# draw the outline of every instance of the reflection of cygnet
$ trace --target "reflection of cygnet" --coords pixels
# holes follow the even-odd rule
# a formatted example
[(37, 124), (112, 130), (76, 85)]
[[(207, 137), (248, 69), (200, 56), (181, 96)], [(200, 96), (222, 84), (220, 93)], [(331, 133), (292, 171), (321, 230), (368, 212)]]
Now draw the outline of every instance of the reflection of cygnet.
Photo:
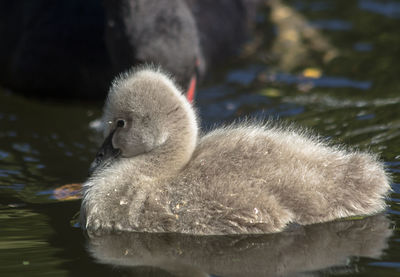
[(115, 272), (115, 266), (123, 266), (124, 270), (131, 271), (134, 276), (143, 276), (142, 268), (151, 267), (148, 271), (154, 273), (148, 276), (155, 276), (154, 272), (155, 268), (166, 271), (176, 276), (212, 276), (244, 276), (301, 276), (340, 275), (336, 273), (362, 273), (362, 269), (357, 261), (359, 257), (379, 259), (387, 245), (387, 241), (393, 232), (390, 228), (391, 223), (383, 213), (360, 220), (345, 220), (305, 226), (297, 226), (280, 233), (264, 235), (196, 236), (171, 233), (154, 233), (120, 232), (98, 236), (92, 236), (88, 242), (88, 250), (95, 259), (102, 263), (112, 264)]
[(85, 192), (81, 210), (83, 226), (93, 231), (116, 229), (120, 230), (154, 232), (174, 232), (198, 234), (268, 233), (282, 231), (288, 223), (309, 224), (328, 221), (338, 218), (362, 214), (374, 214), (386, 208), (384, 198), (389, 190), (389, 179), (380, 163), (375, 156), (366, 153), (352, 152), (329, 146), (303, 131), (290, 127), (286, 129), (270, 126), (254, 125), (249, 123), (221, 128), (199, 137), (195, 112), (171, 79), (161, 72), (150, 68), (142, 68), (119, 77), (113, 84), (104, 108), (105, 140), (92, 166), (92, 175), (84, 185)]

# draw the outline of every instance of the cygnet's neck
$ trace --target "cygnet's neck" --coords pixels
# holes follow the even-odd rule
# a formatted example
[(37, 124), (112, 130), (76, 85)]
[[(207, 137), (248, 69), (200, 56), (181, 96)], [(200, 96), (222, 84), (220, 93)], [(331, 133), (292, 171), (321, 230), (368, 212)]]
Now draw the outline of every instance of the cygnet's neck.
[(164, 144), (156, 148), (151, 151), (129, 159), (129, 162), (131, 169), (139, 174), (143, 174), (148, 176), (152, 176), (156, 175), (160, 177), (165, 176), (165, 177), (177, 174), (190, 160), (195, 148), (197, 141), (197, 129), (195, 133), (188, 130), (182, 130), (181, 134), (169, 137)]

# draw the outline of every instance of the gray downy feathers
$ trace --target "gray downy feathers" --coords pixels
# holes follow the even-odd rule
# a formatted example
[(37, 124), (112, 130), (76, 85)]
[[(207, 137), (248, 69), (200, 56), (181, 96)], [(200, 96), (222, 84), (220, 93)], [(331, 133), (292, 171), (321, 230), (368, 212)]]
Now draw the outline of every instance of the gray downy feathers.
[(105, 104), (103, 117), (105, 142), (92, 165), (92, 176), (84, 183), (84, 196), (81, 209), (81, 225), (91, 231), (108, 231), (113, 230), (151, 232), (175, 232), (201, 235), (226, 234), (267, 233), (283, 231), (290, 222), (306, 225), (357, 215), (368, 215), (377, 213), (385, 209), (385, 198), (390, 190), (390, 179), (378, 157), (373, 154), (346, 150), (340, 147), (329, 145), (308, 131), (290, 126), (283, 127), (247, 122), (232, 125), (217, 129), (199, 136), (197, 117), (194, 109), (187, 101), (170, 77), (157, 68), (142, 67), (124, 74), (114, 81)]

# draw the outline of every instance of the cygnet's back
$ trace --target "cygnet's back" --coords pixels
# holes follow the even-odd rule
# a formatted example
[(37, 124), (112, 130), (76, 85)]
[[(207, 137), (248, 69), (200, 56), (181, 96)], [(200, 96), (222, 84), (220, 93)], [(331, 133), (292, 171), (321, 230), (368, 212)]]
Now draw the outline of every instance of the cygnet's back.
[(220, 128), (197, 139), (197, 123), (193, 109), (168, 77), (157, 69), (143, 68), (119, 78), (114, 84), (105, 105), (104, 119), (108, 126), (105, 132), (106, 139), (92, 166), (93, 174), (85, 184), (85, 193), (81, 210), (83, 226), (93, 231), (118, 230), (156, 232), (175, 232), (198, 234), (266, 233), (282, 231), (289, 223), (311, 224), (349, 216), (374, 214), (386, 208), (384, 198), (390, 189), (388, 177), (376, 156), (367, 153), (351, 152), (335, 147), (329, 146), (316, 137), (290, 126), (284, 127), (246, 123)]

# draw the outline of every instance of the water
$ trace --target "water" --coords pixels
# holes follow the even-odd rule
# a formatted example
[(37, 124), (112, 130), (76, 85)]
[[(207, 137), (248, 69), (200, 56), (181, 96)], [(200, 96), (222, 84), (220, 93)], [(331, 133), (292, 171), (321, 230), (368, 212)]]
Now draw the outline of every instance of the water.
[[(285, 233), (260, 236), (203, 237), (167, 235), (136, 234), (95, 238), (89, 243), (80, 229), (76, 227), (75, 217), (80, 205), (75, 184), (83, 182), (99, 142), (99, 134), (88, 125), (100, 116), (102, 103), (48, 102), (25, 98), (5, 90), (0, 93), (0, 276), (164, 276), (206, 276), (205, 272), (212, 276), (336, 276), (398, 276), (400, 272), (400, 186), (400, 80), (399, 53), (400, 1), (310, 1), (292, 0), (284, 2), (290, 9), (273, 0), (271, 16), (276, 37), (272, 39), (266, 29), (266, 16), (261, 11), (255, 37), (244, 48), (241, 57), (229, 62), (226, 68), (217, 68), (199, 91), (197, 101), (204, 128), (233, 121), (239, 117), (277, 118), (312, 128), (328, 139), (360, 149), (380, 153), (393, 177), (393, 192), (388, 200), (389, 207), (384, 215), (329, 223), (305, 227), (293, 226)], [(63, 192), (58, 187), (68, 185)]]

